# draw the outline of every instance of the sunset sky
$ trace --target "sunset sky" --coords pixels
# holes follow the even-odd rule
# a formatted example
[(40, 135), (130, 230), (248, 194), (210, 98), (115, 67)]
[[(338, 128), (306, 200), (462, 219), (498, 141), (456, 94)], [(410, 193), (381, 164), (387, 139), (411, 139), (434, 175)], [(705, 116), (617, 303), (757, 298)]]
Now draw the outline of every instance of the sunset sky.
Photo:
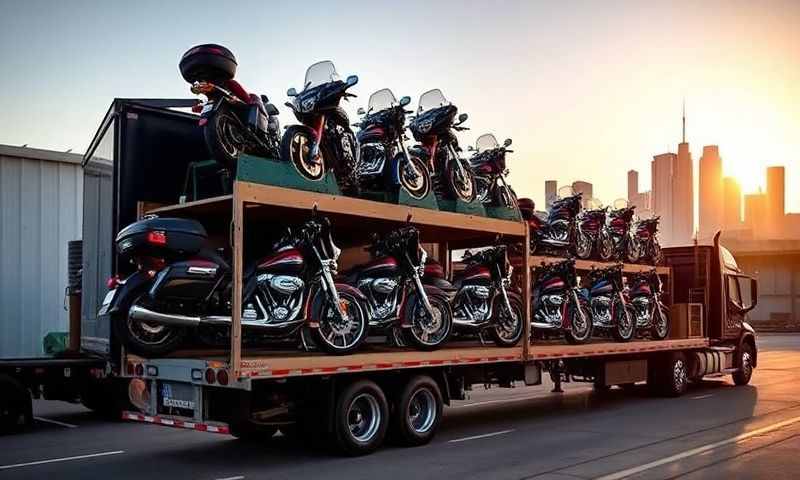
[(414, 106), (420, 93), (437, 87), (470, 118), (460, 138), (464, 147), (485, 131), (513, 138), (515, 153), (510, 157), (511, 181), (518, 193), (542, 202), (544, 179), (593, 181), (596, 195), (607, 202), (626, 194), (626, 170), (639, 169), (644, 189), (649, 188), (649, 162), (654, 154), (677, 150), (680, 134), (681, 101), (686, 98), (689, 143), (696, 162), (705, 144), (719, 144), (726, 174), (737, 176), (747, 193), (763, 185), (766, 165), (787, 166), (787, 211), (800, 211), (800, 1), (607, 2), (428, 2), (424, 1), (316, 2), (241, 2), (222, 11), (219, 2), (114, 1), (104, 2), (16, 2), (0, 0), (0, 143), (83, 152), (113, 97), (191, 97), (176, 67), (181, 54), (193, 44), (213, 42), (231, 47), (239, 61), (238, 79), (252, 92), (265, 93), (280, 107), (283, 126), (296, 122), (284, 105), (288, 86), (300, 87), (306, 67), (319, 60), (333, 59), (341, 75), (358, 74), (361, 82), (352, 90), (360, 96), (347, 106), (352, 115), (377, 88), (390, 87), (397, 97), (410, 95)]

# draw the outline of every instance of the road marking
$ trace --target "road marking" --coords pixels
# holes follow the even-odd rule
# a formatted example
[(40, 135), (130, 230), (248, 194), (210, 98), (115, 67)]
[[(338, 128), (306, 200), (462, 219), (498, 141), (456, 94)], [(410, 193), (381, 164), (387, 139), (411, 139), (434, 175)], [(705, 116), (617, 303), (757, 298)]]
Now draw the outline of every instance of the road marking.
[(71, 424), (54, 420), (41, 417), (34, 417), (35, 420), (46, 423), (49, 423), (61, 426), (68, 428), (76, 428), (79, 426)]
[(492, 437), (509, 433), (516, 431), (514, 429), (506, 430), (495, 432), (479, 435), (467, 437), (457, 439), (449, 440), (448, 443), (458, 443), (473, 440), (485, 438)]
[(708, 398), (714, 396), (711, 394), (707, 394), (705, 395), (701, 395), (692, 397), (689, 399), (696, 400)]
[(121, 454), (126, 452), (122, 450), (118, 451), (113, 451), (82, 455), (67, 457), (57, 458), (24, 463), (7, 465), (0, 465), (0, 470), (45, 464), (75, 460)]
[(246, 477), (242, 476), (234, 476), (232, 477), (228, 477), (216, 479), (217, 480), (242, 480)]
[(764, 427), (713, 443), (692, 449), (652, 462), (597, 478), (596, 480), (617, 480), (649, 470), (659, 466), (671, 463), (689, 457), (705, 453), (722, 446), (774, 431), (787, 426), (800, 422), (800, 416), (793, 418)]

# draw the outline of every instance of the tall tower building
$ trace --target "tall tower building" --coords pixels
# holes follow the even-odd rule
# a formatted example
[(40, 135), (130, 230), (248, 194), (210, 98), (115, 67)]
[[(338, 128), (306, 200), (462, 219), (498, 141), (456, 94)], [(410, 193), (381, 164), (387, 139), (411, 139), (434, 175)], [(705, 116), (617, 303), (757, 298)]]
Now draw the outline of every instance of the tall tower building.
[(785, 170), (783, 166), (767, 167), (767, 198), (766, 202), (768, 225), (767, 231), (772, 238), (781, 238), (785, 236), (783, 226), (785, 218)]
[(661, 217), (661, 240), (663, 244), (668, 246), (674, 244), (673, 219), (673, 165), (675, 164), (677, 157), (674, 153), (663, 153), (665, 154), (655, 155), (651, 164), (651, 206), (654, 214)]
[(694, 229), (694, 220), (693, 163), (689, 147), (685, 137), (686, 130), (685, 110), (682, 118), (683, 130), (682, 141), (679, 145), (678, 152), (673, 168), (673, 177), (672, 181), (673, 187), (673, 241), (680, 245), (691, 243)]
[(768, 228), (767, 207), (767, 195), (760, 191), (757, 193), (744, 195), (745, 222), (745, 226), (751, 230), (753, 238), (764, 238), (768, 237), (767, 226)]
[(629, 170), (627, 174), (627, 198), (629, 202), (634, 204), (638, 201), (639, 197), (638, 184), (639, 186), (639, 176), (638, 171), (634, 170)]
[(723, 180), (723, 203), (724, 207), (723, 214), (723, 229), (727, 231), (736, 230), (740, 229), (742, 224), (741, 216), (742, 202), (741, 188), (737, 180), (732, 177), (725, 177)]
[(557, 182), (554, 180), (545, 180), (545, 207), (548, 212), (551, 207), (553, 202), (557, 199)]
[(699, 162), (699, 230), (701, 239), (711, 239), (715, 233), (721, 229), (723, 222), (723, 194), (722, 163), (717, 145), (703, 146), (703, 154)]

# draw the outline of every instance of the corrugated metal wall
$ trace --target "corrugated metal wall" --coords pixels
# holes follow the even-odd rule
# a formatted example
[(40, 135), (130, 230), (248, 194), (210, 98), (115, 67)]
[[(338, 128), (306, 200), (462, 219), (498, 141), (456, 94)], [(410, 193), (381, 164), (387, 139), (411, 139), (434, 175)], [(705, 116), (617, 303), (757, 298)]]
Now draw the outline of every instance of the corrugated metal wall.
[(80, 164), (73, 161), (58, 161), (7, 156), (0, 149), (0, 358), (42, 355), (42, 340), (45, 334), (52, 331), (68, 331), (68, 315), (63, 307), (64, 293), (67, 283), (67, 241), (81, 238), (83, 173)]

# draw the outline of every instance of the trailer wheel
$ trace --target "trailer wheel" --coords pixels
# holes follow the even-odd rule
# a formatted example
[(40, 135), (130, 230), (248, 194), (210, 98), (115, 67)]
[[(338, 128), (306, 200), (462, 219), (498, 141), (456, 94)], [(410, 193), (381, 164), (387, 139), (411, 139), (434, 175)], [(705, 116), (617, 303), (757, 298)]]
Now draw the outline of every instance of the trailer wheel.
[(32, 423), (32, 402), (30, 394), (27, 388), (15, 379), (7, 375), (0, 375), (0, 389), (3, 393), (0, 397), (0, 433), (8, 433), (20, 430), (25, 425)]
[(736, 386), (740, 386), (747, 385), (750, 381), (753, 370), (753, 350), (750, 344), (746, 342), (744, 342), (738, 351), (737, 355), (737, 359), (738, 370), (731, 375)]
[(405, 446), (417, 446), (426, 444), (433, 438), (438, 429), (443, 413), (443, 400), (438, 384), (430, 377), (426, 375), (420, 375), (411, 378), (401, 392), (392, 421), (392, 436), (401, 444)]
[(377, 384), (369, 380), (359, 380), (347, 386), (338, 394), (333, 412), (334, 434), (337, 445), (342, 453), (353, 456), (371, 453), (381, 446), (385, 437), (388, 426), (388, 404), (384, 393)]
[(648, 374), (648, 383), (655, 392), (665, 396), (674, 397), (680, 396), (686, 391), (688, 384), (688, 365), (685, 357), (682, 352), (674, 352), (667, 357), (662, 361), (657, 363), (651, 371), (652, 375)]

